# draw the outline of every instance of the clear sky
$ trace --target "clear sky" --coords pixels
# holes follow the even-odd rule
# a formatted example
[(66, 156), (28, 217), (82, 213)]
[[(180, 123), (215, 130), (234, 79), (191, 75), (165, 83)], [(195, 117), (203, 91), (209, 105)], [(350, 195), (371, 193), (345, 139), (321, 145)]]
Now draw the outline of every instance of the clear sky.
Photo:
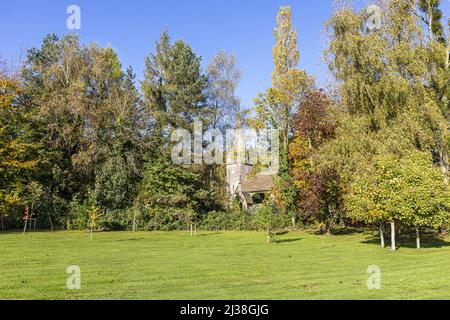
[[(333, 0), (199, 0), (9, 0), (1, 0), (0, 15), (0, 55), (7, 60), (13, 59), (33, 46), (39, 46), (44, 35), (54, 32), (60, 35), (70, 32), (66, 26), (67, 17), (66, 8), (73, 3), (81, 8), (81, 30), (75, 32), (80, 34), (83, 43), (96, 42), (102, 46), (110, 44), (118, 53), (123, 66), (132, 65), (139, 80), (142, 76), (145, 56), (154, 49), (155, 41), (163, 29), (167, 28), (173, 39), (181, 38), (188, 42), (203, 59), (203, 65), (207, 64), (216, 52), (221, 49), (237, 54), (238, 64), (244, 74), (237, 93), (245, 107), (250, 107), (255, 96), (269, 87), (273, 65), (271, 53), (274, 42), (273, 30), (279, 5), (291, 5), (293, 12), (293, 20), (298, 33), (300, 56), (300, 66), (316, 77), (321, 85), (325, 85), (327, 78), (327, 67), (322, 63), (323, 39), (323, 23), (333, 12)], [(355, 0), (356, 5), (361, 5), (365, 0)], [(449, 0), (443, 0), (447, 7)]]

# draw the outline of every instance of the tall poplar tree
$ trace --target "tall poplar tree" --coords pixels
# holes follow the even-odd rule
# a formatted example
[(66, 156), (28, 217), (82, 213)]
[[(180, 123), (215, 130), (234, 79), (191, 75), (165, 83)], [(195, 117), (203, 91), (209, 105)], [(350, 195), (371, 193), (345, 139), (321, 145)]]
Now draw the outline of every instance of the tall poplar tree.
[(275, 69), (272, 75), (272, 86), (264, 93), (259, 95), (255, 100), (255, 118), (248, 120), (251, 126), (258, 129), (280, 129), (280, 169), (275, 180), (275, 186), (272, 191), (278, 210), (285, 214), (290, 214), (295, 224), (295, 190), (293, 186), (288, 162), (289, 144), (293, 134), (293, 126), (294, 116), (306, 94), (313, 89), (315, 80), (304, 71), (297, 69), (299, 58), (299, 53), (297, 45), (297, 33), (292, 23), (292, 14), (291, 7), (281, 7), (277, 16), (277, 26), (274, 30), (276, 43), (273, 48), (273, 56)]

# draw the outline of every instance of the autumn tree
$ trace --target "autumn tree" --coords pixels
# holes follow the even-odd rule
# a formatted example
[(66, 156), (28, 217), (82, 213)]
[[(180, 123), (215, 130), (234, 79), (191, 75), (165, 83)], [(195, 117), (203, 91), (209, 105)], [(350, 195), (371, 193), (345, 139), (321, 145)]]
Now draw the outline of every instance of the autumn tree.
[(448, 184), (450, 171), (449, 152), (450, 148), (450, 134), (448, 129), (450, 121), (448, 116), (450, 109), (450, 65), (449, 61), (450, 57), (450, 18), (447, 22), (447, 35), (445, 31), (442, 11), (440, 8), (442, 1), (438, 0), (421, 0), (417, 1), (411, 1), (411, 9), (423, 24), (424, 29), (427, 29), (428, 37), (428, 41), (424, 43), (427, 54), (425, 62), (429, 71), (428, 77), (423, 80), (427, 83), (426, 88), (428, 89), (431, 103), (435, 104), (437, 110), (436, 114), (430, 114), (427, 123), (434, 139), (433, 151), (435, 155), (434, 161), (440, 166), (443, 173), (445, 182)]
[(252, 122), (253, 126), (260, 128), (273, 128), (281, 130), (282, 134), (281, 141), (281, 147), (285, 156), (288, 154), (289, 143), (289, 139), (292, 135), (292, 123), (293, 115), (307, 92), (309, 92), (314, 85), (312, 77), (308, 75), (305, 71), (297, 69), (299, 58), (299, 52), (297, 46), (297, 33), (292, 24), (292, 15), (290, 7), (281, 7), (277, 17), (277, 27), (274, 31), (276, 43), (273, 49), (273, 54), (275, 69), (272, 75), (272, 87), (268, 89), (266, 93), (260, 95), (255, 100), (256, 105), (255, 109), (257, 116)]
[(299, 52), (297, 46), (297, 33), (292, 23), (292, 13), (290, 7), (281, 7), (277, 17), (277, 26), (274, 31), (276, 43), (273, 49), (273, 56), (275, 69), (272, 75), (272, 87), (268, 89), (266, 93), (259, 95), (255, 100), (255, 110), (256, 116), (248, 121), (251, 126), (258, 129), (276, 129), (280, 130), (280, 169), (278, 175), (275, 180), (275, 187), (273, 192), (277, 209), (284, 214), (289, 214), (294, 217), (295, 213), (295, 191), (292, 185), (292, 178), (290, 173), (288, 164), (289, 144), (293, 134), (293, 123), (294, 115), (304, 97), (314, 86), (314, 80), (305, 71), (297, 69), (299, 58)]
[(341, 208), (341, 193), (338, 173), (333, 169), (317, 161), (318, 150), (323, 144), (334, 137), (335, 124), (332, 113), (332, 101), (323, 90), (308, 93), (302, 102), (294, 118), (294, 135), (290, 145), (289, 161), (297, 193), (297, 199), (296, 204), (301, 216), (305, 221), (314, 219), (323, 226), (322, 232), (330, 233), (334, 223), (338, 219)]
[[(445, 74), (432, 67), (431, 59), (437, 55), (429, 47), (434, 41), (427, 41), (420, 18), (416, 15), (415, 2), (400, 0), (380, 1), (383, 24), (381, 30), (368, 30), (362, 27), (367, 16), (365, 10), (357, 11), (345, 6), (338, 10), (327, 23), (330, 39), (329, 46), (325, 53), (329, 67), (338, 85), (340, 108), (343, 112), (338, 118), (342, 129), (338, 130), (339, 139), (330, 144), (329, 154), (336, 159), (346, 176), (351, 176), (351, 172), (357, 171), (359, 160), (366, 161), (378, 153), (392, 153), (400, 155), (414, 149), (431, 152), (434, 156), (435, 163), (441, 166), (445, 176), (448, 151), (443, 142), (448, 138), (448, 122), (445, 117), (445, 106), (437, 99), (440, 95), (432, 91), (432, 74)], [(355, 132), (361, 133), (355, 143), (350, 146), (349, 141), (354, 140)], [(445, 51), (441, 49), (441, 61), (445, 60)], [(356, 157), (350, 161), (349, 156)], [(442, 62), (435, 65), (446, 65)]]
[(37, 155), (41, 146), (32, 139), (32, 129), (28, 122), (32, 111), (20, 103), (20, 95), (23, 89), (18, 79), (12, 75), (2, 71), (0, 74), (0, 221), (0, 226), (2, 230), (4, 226), (4, 219), (11, 211), (16, 206), (26, 203), (26, 184), (32, 180), (32, 173), (38, 164)]
[[(328, 20), (329, 45), (325, 55), (331, 72), (335, 78), (339, 101), (337, 120), (336, 138), (323, 146), (320, 153), (323, 161), (328, 163), (340, 173), (346, 187), (379, 157), (395, 156), (401, 159), (417, 151), (432, 154), (431, 163), (441, 167), (443, 180), (448, 182), (448, 147), (445, 142), (448, 138), (448, 127), (445, 85), (447, 75), (445, 71), (446, 47), (432, 35), (427, 38), (422, 15), (424, 2), (401, 0), (390, 0), (378, 2), (383, 14), (380, 18), (382, 23), (381, 29), (365, 28), (367, 15), (365, 10), (358, 11), (348, 6), (343, 6)], [(425, 10), (426, 14), (435, 16), (429, 20), (433, 26), (429, 29), (431, 33), (440, 32), (436, 24), (439, 20), (436, 7), (440, 3), (427, 1), (432, 6)]]

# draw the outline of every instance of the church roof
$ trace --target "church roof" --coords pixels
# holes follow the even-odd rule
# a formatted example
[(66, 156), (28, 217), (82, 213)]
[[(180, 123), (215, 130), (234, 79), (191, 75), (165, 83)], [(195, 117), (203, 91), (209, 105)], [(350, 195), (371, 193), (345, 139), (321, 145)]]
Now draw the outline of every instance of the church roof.
[(273, 185), (273, 176), (269, 175), (258, 174), (255, 176), (247, 176), (242, 183), (240, 187), (241, 192), (248, 193), (268, 192), (272, 189)]

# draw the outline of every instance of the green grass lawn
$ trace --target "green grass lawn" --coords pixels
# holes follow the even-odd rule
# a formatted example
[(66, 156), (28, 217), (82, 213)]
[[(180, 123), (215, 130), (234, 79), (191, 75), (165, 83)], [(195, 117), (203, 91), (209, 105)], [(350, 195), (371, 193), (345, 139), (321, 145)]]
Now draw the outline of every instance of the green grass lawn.
[[(196, 237), (191, 237), (185, 232), (161, 233), (142, 232), (138, 233), (124, 232), (96, 233), (92, 242), (89, 238), (89, 234), (80, 232), (32, 232), (25, 234), (0, 232), (1, 253), (0, 258), (0, 299), (417, 299), (450, 299), (450, 243), (443, 241), (423, 242), (425, 249), (417, 250), (408, 244), (395, 253), (379, 247), (370, 233), (324, 237), (308, 233), (290, 233), (279, 237), (279, 243), (267, 245), (264, 233), (238, 232), (201, 233)], [(66, 288), (66, 270), (69, 265), (78, 265), (81, 269), (82, 289), (73, 291)], [(367, 290), (367, 267), (376, 264), (382, 271), (382, 290)]]

